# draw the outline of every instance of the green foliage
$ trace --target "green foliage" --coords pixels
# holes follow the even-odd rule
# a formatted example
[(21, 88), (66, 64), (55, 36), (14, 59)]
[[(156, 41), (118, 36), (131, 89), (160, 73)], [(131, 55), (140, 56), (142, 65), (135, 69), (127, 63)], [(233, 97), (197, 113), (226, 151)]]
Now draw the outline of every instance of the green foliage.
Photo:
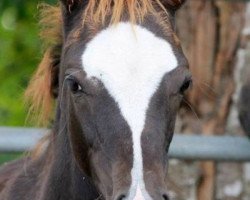
[(20, 153), (1, 153), (0, 156), (0, 167), (2, 163), (3, 164), (15, 159), (22, 157), (24, 154)]
[[(39, 27), (38, 24), (38, 8), (37, 10), (38, 1), (8, 0), (1, 0), (0, 3), (0, 126), (22, 126), (26, 125), (25, 121), (26, 117), (27, 109), (25, 109), (23, 101), (23, 93), (33, 72), (34, 72), (41, 57), (41, 43), (38, 36)], [(49, 3), (55, 3), (55, 0), (47, 1)]]

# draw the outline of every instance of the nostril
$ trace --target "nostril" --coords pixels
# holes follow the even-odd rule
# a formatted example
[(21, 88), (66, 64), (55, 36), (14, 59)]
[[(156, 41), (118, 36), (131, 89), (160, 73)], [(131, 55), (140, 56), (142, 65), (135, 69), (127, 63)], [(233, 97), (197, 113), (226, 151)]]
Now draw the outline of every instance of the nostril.
[(169, 200), (169, 198), (167, 194), (163, 194), (163, 200)]
[(123, 194), (119, 196), (116, 200), (125, 200), (126, 196), (126, 195)]

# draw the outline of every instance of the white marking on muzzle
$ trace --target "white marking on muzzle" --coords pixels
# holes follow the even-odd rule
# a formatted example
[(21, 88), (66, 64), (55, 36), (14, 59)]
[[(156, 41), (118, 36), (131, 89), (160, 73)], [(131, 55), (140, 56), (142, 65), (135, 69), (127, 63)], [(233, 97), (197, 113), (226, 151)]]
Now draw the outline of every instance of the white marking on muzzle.
[(88, 43), (85, 51), (82, 57), (83, 67), (89, 78), (95, 77), (102, 81), (109, 93), (115, 100), (120, 108), (121, 112), (131, 129), (133, 142), (133, 167), (131, 171), (132, 183), (127, 200), (138, 200), (142, 199), (149, 200), (152, 199), (146, 190), (143, 175), (143, 162), (141, 144), (141, 135), (143, 130), (146, 117), (146, 112), (151, 98), (156, 91), (165, 74), (177, 67), (178, 63), (170, 44), (166, 41), (158, 37), (143, 27), (136, 25), (132, 28), (131, 24), (122, 22), (114, 26), (109, 27), (101, 32)]
[(136, 194), (134, 198), (134, 200), (144, 200), (144, 198), (141, 190), (140, 187), (137, 187)]

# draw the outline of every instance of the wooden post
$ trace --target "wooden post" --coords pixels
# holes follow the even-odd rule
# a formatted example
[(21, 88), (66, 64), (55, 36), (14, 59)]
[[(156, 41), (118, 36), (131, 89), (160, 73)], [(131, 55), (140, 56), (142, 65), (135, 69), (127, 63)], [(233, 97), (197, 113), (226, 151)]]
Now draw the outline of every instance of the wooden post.
[[(179, 12), (178, 20), (179, 34), (183, 43), (184, 50), (188, 58), (190, 65), (190, 69), (193, 75), (194, 85), (192, 91), (188, 94), (187, 101), (192, 105), (192, 110), (187, 106), (184, 110), (183, 118), (184, 124), (182, 132), (202, 132), (208, 135), (219, 134), (223, 134), (231, 105), (231, 101), (234, 90), (233, 76), (237, 49), (238, 49), (242, 30), (244, 23), (245, 9), (244, 2), (212, 0), (188, 0), (186, 6)], [(214, 162), (203, 162), (201, 165), (201, 176), (197, 191), (197, 196), (198, 200), (213, 200), (215, 195), (215, 178), (216, 170)]]

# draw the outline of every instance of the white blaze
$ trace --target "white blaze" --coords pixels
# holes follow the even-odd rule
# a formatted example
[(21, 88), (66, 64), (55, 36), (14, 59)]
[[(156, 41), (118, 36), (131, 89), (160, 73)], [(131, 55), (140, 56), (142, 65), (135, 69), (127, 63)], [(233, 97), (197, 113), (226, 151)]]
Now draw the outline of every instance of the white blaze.
[(101, 32), (88, 43), (85, 51), (82, 57), (83, 67), (88, 76), (97, 78), (102, 81), (109, 93), (117, 103), (123, 116), (132, 130), (133, 148), (133, 167), (131, 173), (132, 183), (127, 200), (139, 199), (144, 199), (149, 200), (151, 198), (146, 190), (143, 175), (143, 162), (141, 144), (141, 135), (144, 125), (146, 116), (146, 112), (151, 98), (156, 91), (164, 75), (170, 71), (177, 67), (177, 61), (170, 44), (166, 41), (158, 37), (143, 27), (136, 25), (132, 27), (130, 23), (121, 22), (117, 25), (109, 27)]

